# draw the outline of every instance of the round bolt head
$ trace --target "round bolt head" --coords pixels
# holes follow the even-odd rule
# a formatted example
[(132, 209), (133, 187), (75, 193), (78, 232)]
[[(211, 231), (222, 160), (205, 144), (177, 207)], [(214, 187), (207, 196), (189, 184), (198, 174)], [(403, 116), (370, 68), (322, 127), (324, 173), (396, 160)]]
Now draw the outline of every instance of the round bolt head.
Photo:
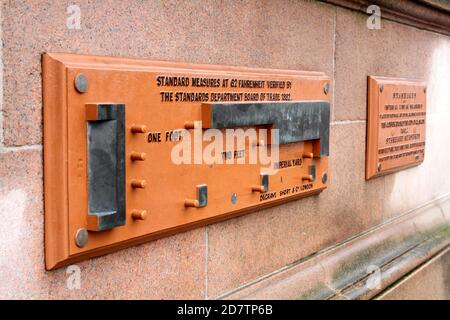
[(325, 172), (322, 176), (322, 183), (325, 184), (327, 183), (328, 177), (327, 173)]
[(80, 93), (84, 93), (87, 91), (88, 87), (88, 81), (85, 75), (81, 73), (80, 73), (78, 74), (77, 74), (74, 81), (75, 89)]
[(236, 193), (232, 193), (231, 200), (232, 204), (236, 204), (237, 202), (237, 195)]
[(327, 83), (325, 83), (324, 88), (324, 93), (327, 94), (328, 94), (329, 90), (329, 84)]
[(75, 242), (78, 247), (81, 248), (85, 246), (88, 240), (88, 231), (85, 229), (83, 228), (79, 228), (81, 229), (78, 229), (75, 235)]

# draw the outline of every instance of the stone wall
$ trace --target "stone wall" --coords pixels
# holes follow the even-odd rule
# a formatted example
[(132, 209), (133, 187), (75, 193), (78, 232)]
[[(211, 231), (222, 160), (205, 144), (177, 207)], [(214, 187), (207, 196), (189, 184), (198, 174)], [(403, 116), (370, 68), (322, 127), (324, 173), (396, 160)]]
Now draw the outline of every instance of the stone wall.
[[(367, 15), (325, 3), (310, 1), (105, 1), (67, 1), (2, 1), (1, 12), (2, 65), (0, 117), (0, 298), (198, 298), (215, 298), (326, 248), (346, 240), (428, 202), (450, 193), (450, 180), (447, 176), (450, 158), (450, 37), (383, 19), (380, 31), (366, 28)], [(330, 181), (328, 189), (321, 194), (190, 231), (80, 263), (81, 289), (67, 289), (68, 268), (48, 272), (44, 269), (41, 56), (45, 52), (65, 52), (255, 67), (324, 71), (333, 81), (333, 92), (330, 156)], [(392, 76), (424, 79), (428, 84), (427, 143), (424, 163), (419, 166), (368, 181), (364, 180), (366, 125), (366, 75)], [(81, 10), (81, 30), (67, 29), (67, 6), (77, 4)]]

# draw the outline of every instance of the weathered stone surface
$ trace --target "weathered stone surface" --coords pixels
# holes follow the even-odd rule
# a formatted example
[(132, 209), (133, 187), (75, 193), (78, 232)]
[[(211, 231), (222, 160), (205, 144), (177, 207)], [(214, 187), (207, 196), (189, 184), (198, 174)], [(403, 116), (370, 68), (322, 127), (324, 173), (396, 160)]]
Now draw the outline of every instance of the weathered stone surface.
[(332, 70), (334, 8), (326, 4), (306, 2), (247, 1), (243, 2), (197, 1), (91, 1), (85, 0), (77, 1), (81, 14), (81, 29), (67, 29), (67, 19), (71, 16), (67, 12), (68, 5), (66, 1), (13, 1), (3, 2), (2, 12), (4, 76), (4, 133), (6, 145), (40, 144), (42, 139), (41, 128), (42, 116), (41, 87), (41, 54), (45, 52), (65, 52), (132, 57), (185, 62), (323, 71), (332, 76)]

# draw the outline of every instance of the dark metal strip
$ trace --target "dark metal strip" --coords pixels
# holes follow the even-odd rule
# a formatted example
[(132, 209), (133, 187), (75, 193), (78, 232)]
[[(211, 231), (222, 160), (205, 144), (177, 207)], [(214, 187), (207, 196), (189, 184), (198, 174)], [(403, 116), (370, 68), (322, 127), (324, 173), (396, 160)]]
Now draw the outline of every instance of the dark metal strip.
[(320, 139), (320, 156), (329, 156), (329, 136), (330, 114), (330, 103), (323, 101), (315, 101), (313, 102), (294, 102), (272, 103), (265, 103), (213, 104), (209, 105), (211, 110), (210, 119), (210, 128), (214, 128), (218, 129), (259, 125), (273, 125), (274, 129), (279, 129), (279, 143), (283, 144), (302, 141)]
[(88, 147), (88, 174), (89, 214), (94, 215), (98, 217), (98, 231), (110, 229), (118, 226), (125, 225), (125, 158), (125, 105), (121, 104), (100, 104), (96, 106), (97, 108), (97, 120), (88, 121), (87, 131)]

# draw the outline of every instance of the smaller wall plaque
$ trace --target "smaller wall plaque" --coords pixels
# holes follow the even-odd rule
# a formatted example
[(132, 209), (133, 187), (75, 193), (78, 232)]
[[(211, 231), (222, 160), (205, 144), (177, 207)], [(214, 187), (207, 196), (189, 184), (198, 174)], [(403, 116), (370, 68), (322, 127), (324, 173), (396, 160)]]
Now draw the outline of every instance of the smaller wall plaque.
[(425, 143), (426, 101), (426, 82), (415, 80), (368, 76), (368, 109), (366, 159), (366, 179), (389, 173), (412, 166), (419, 165), (424, 159)]

